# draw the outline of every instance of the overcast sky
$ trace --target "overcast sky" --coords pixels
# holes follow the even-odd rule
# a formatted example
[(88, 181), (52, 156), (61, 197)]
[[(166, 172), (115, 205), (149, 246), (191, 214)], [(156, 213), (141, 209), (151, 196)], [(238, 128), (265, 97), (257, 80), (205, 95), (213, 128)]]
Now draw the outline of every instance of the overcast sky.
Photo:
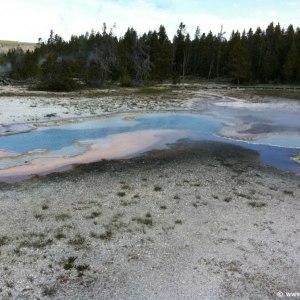
[(43, 41), (47, 41), (51, 29), (68, 41), (72, 34), (77, 35), (84, 34), (93, 30), (100, 31), (104, 22), (111, 28), (115, 22), (117, 27), (115, 31), (117, 36), (123, 36), (128, 27), (133, 27), (140, 34), (158, 29), (161, 24), (165, 26), (170, 39), (175, 35), (181, 21), (186, 24), (188, 33), (193, 36), (198, 25), (202, 33), (212, 31), (215, 35), (219, 32), (222, 24), (227, 38), (233, 30), (247, 31), (250, 27), (254, 30), (259, 26), (264, 30), (270, 22), (278, 23), (285, 28), (290, 24), (294, 24), (294, 28), (300, 26), (300, 1), (272, 0), (145, 0), (1, 0), (0, 13), (0, 40), (10, 40), (30, 42), (37, 42), (40, 37)]

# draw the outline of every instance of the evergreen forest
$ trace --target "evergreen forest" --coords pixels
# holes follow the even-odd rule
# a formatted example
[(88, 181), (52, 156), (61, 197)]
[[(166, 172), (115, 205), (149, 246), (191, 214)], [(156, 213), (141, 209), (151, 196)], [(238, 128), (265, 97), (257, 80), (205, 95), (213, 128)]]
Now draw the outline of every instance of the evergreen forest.
[(168, 82), (179, 83), (191, 78), (203, 80), (228, 78), (237, 84), (279, 83), (290, 84), (300, 83), (300, 29), (291, 25), (285, 29), (278, 24), (270, 23), (265, 30), (258, 27), (254, 32), (251, 28), (246, 32), (233, 31), (228, 40), (224, 37), (223, 27), (216, 36), (212, 32), (202, 33), (198, 26), (192, 36), (187, 31), (186, 25), (180, 24), (172, 40), (169, 39), (165, 28), (162, 24), (158, 29), (139, 36), (135, 29), (129, 28), (122, 37), (118, 38), (114, 33), (115, 26), (108, 28), (104, 22), (101, 32), (91, 31), (79, 36), (72, 35), (69, 41), (65, 41), (62, 37), (52, 31), (47, 41), (38, 40), (34, 51), (24, 51), (18, 47), (10, 49), (7, 53), (0, 53), (0, 71), (13, 80), (22, 80), (33, 79), (36, 83), (35, 88), (39, 89), (61, 91), (69, 91), (84, 85), (100, 87), (105, 85), (118, 83), (122, 86), (132, 86)]

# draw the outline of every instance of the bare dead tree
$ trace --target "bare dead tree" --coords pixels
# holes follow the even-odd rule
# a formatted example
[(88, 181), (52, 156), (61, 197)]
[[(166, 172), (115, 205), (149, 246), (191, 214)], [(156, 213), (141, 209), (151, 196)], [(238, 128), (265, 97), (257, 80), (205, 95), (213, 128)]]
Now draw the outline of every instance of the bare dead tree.
[(11, 84), (10, 79), (4, 76), (0, 76), (0, 85), (10, 85)]
[(189, 49), (185, 49), (187, 50), (184, 50), (183, 54), (183, 58), (182, 73), (183, 71), (182, 76), (182, 84), (184, 87), (185, 75), (188, 64), (190, 56), (190, 54)]
[(106, 23), (103, 24), (102, 40), (101, 44), (96, 46), (95, 50), (94, 61), (99, 69), (99, 76), (97, 82), (98, 85), (101, 86), (105, 83), (105, 80), (107, 75), (111, 70), (111, 68), (117, 64), (117, 40), (115, 36), (113, 31), (116, 26), (114, 23), (114, 25), (110, 30), (108, 34), (107, 31)]
[(223, 25), (221, 25), (221, 29), (219, 34), (218, 35), (218, 40), (219, 44), (217, 56), (217, 65), (216, 74), (218, 78), (219, 76), (219, 64), (221, 56), (222, 50), (222, 43), (225, 38), (224, 39), (224, 34), (225, 36), (226, 32), (223, 32)]
[(209, 80), (213, 67), (214, 63), (214, 59), (212, 58), (210, 65), (208, 76), (208, 80)]
[(142, 84), (144, 78), (148, 76), (152, 65), (150, 61), (150, 57), (148, 49), (144, 44), (140, 38), (137, 38), (134, 43), (130, 59), (131, 59), (135, 69), (135, 76), (134, 80), (135, 80), (137, 84)]

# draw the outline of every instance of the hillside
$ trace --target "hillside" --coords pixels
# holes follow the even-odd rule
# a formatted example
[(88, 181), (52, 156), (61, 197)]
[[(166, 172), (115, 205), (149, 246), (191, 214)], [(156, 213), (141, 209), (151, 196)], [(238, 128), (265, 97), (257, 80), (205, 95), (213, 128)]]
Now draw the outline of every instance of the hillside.
[(21, 47), (24, 51), (29, 50), (33, 51), (36, 44), (35, 43), (31, 43), (15, 41), (0, 40), (0, 52), (2, 52), (2, 51), (6, 53), (11, 48)]

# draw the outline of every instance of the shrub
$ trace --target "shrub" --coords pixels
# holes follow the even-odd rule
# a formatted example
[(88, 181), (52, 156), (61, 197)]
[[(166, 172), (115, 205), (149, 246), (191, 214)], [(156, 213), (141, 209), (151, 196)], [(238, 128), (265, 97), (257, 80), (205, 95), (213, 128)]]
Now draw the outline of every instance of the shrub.
[(71, 91), (78, 88), (78, 84), (75, 82), (71, 76), (72, 61), (66, 58), (58, 58), (58, 54), (53, 51), (48, 56), (46, 60), (42, 63), (39, 74), (40, 81), (35, 87), (35, 89), (42, 90), (59, 91), (57, 92), (67, 91)]
[(123, 87), (132, 87), (133, 85), (133, 83), (131, 77), (128, 75), (126, 74), (122, 76), (120, 80), (120, 86)]

